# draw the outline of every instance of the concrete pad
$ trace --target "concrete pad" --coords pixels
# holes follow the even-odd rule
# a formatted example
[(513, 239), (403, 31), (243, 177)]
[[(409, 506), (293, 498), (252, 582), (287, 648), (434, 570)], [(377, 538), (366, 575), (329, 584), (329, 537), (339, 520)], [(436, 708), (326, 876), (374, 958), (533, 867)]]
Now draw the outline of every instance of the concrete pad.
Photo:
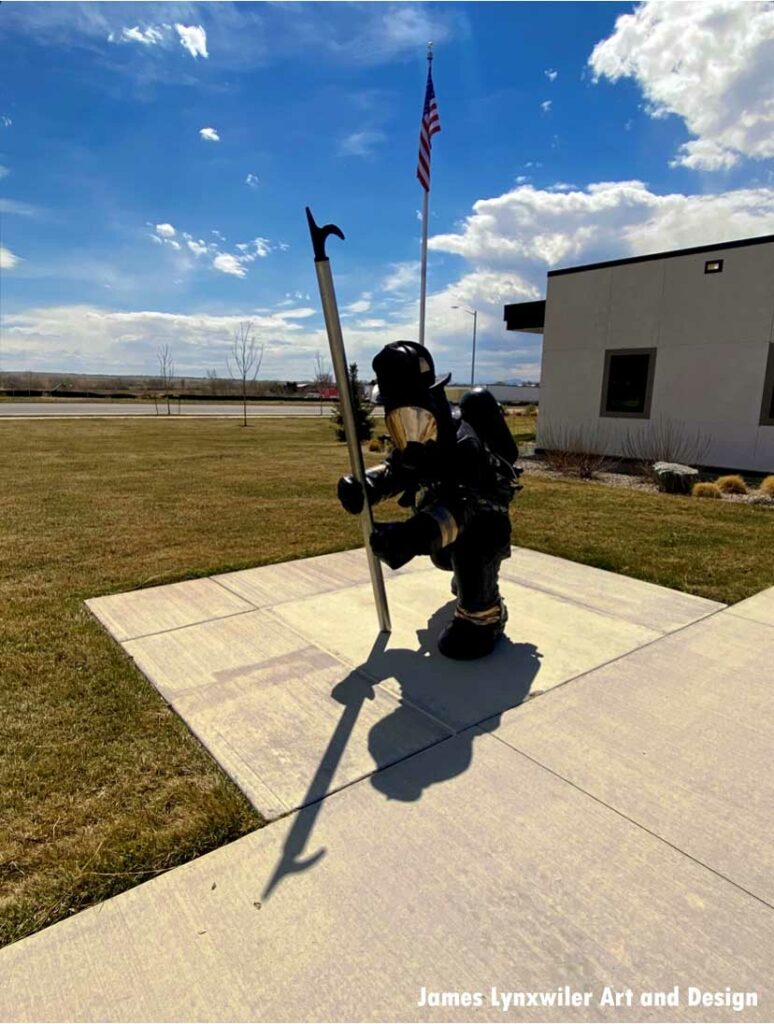
[[(3, 1020), (254, 1020), (258, 1021), (593, 1020), (728, 1021), (728, 1008), (687, 1008), (687, 987), (757, 991), (760, 1006), (732, 1015), (738, 1021), (771, 1020), (774, 996), (770, 966), (774, 952), (774, 912), (762, 903), (489, 736), (469, 730), (375, 776), (381, 792), (363, 781), (256, 833), (0, 952), (1, 1015)], [(593, 993), (588, 1008), (501, 1008), (490, 1003), (491, 990), (555, 993), (564, 986)], [(680, 989), (682, 1004), (677, 1008), (623, 1010), (598, 1006), (606, 985), (634, 992)], [(482, 993), (482, 1007), (418, 1007), (421, 988)], [(115, 981), (117, 968), (127, 965), (124, 983)], [(473, 751), (470, 771), (457, 772)]]
[(501, 575), (522, 584), (570, 600), (574, 603), (662, 632), (670, 632), (724, 608), (722, 604), (639, 580), (579, 563), (523, 548), (514, 548), (512, 558), (502, 563)]
[(125, 643), (124, 648), (265, 818), (270, 819), (320, 798), (325, 794), (438, 741), (450, 731), (384, 692), (323, 650), (318, 649), (261, 610)]
[(117, 641), (122, 641), (186, 626), (251, 610), (251, 604), (209, 579), (197, 579), (179, 583), (90, 599), (86, 601), (87, 606)]
[(774, 586), (750, 598), (729, 607), (729, 613), (772, 626), (774, 626)]
[(281, 623), (294, 629), (313, 645), (322, 647), (415, 706), (456, 731), (521, 703), (529, 694), (541, 693), (661, 636), (657, 631), (580, 606), (503, 578), (501, 588), (509, 609), (508, 637), (489, 658), (479, 663), (453, 662), (436, 653), (437, 635), (453, 615), (454, 603), (449, 590), (450, 574), (434, 570), (393, 579), (387, 589), (394, 628), (386, 648), (372, 651), (374, 637), (373, 600), (368, 585), (277, 605), (270, 613)]
[[(262, 608), (303, 597), (370, 582), (368, 565), (364, 549), (357, 549), (348, 551), (264, 566), (232, 573), (214, 576), (213, 580), (250, 603), (253, 607)], [(412, 563), (395, 572), (385, 567), (383, 571), (386, 580), (411, 571), (421, 571), (430, 565), (429, 559), (415, 559)]]
[(558, 692), (505, 715), (494, 735), (762, 899), (774, 904), (774, 780), (771, 769), (774, 746), (774, 628), (726, 612), (695, 624), (617, 662), (597, 670)]
[(368, 567), (364, 553), (350, 551), (270, 565), (214, 576), (213, 579), (257, 608), (265, 607), (283, 600), (290, 600), (352, 585), (366, 583), (369, 579)]

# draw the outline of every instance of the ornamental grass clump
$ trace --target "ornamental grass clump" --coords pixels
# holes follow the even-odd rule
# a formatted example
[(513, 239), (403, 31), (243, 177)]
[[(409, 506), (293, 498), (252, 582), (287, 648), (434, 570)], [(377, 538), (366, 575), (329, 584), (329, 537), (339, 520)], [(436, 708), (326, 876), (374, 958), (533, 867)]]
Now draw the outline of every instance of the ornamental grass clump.
[(694, 485), (691, 492), (692, 496), (702, 498), (708, 498), (721, 499), (722, 493), (717, 484), (708, 482), (699, 482)]
[(745, 494), (749, 492), (746, 483), (740, 475), (726, 475), (720, 477), (715, 481), (716, 485), (722, 493), (731, 494)]
[(760, 485), (760, 491), (767, 495), (774, 497), (774, 475), (769, 475), (763, 479)]

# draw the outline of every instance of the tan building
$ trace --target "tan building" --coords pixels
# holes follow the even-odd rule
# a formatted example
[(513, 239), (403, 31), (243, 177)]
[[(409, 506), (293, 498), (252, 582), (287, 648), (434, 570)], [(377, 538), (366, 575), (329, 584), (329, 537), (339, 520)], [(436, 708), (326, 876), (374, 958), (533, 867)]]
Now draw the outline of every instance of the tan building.
[(568, 442), (617, 456), (661, 458), (739, 470), (774, 472), (774, 235), (550, 271), (545, 301), (505, 306), (507, 329), (544, 334), (537, 447), (549, 448)]

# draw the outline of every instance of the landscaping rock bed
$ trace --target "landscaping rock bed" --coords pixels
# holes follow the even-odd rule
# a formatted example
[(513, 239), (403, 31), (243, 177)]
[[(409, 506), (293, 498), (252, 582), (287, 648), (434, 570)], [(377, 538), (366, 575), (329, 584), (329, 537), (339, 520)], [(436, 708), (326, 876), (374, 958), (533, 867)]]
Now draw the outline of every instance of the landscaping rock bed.
[[(551, 469), (546, 461), (535, 455), (524, 455), (517, 464), (524, 470), (525, 477), (532, 475), (555, 480), (571, 480), (588, 484), (598, 484), (657, 494), (662, 493), (654, 482), (646, 476), (621, 472), (601, 471), (597, 472), (592, 479), (585, 479), (566, 473)], [(774, 497), (756, 490), (746, 494), (721, 494), (721, 501), (752, 505), (768, 508), (774, 508)]]

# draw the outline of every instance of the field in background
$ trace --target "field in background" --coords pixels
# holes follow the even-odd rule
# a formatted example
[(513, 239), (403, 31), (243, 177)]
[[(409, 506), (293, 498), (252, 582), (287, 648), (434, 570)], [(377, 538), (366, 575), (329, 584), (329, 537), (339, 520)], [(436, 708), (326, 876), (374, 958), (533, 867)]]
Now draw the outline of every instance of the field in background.
[[(234, 422), (162, 418), (143, 421), (0, 422), (0, 569), (0, 790), (3, 795), (3, 828), (0, 832), (0, 942), (9, 942), (260, 826), (257, 814), (82, 605), (85, 598), (353, 547), (360, 543), (359, 523), (342, 512), (335, 497), (335, 480), (346, 467), (346, 448), (334, 442), (328, 420), (263, 420), (245, 428)], [(774, 532), (769, 510), (529, 477), (513, 509), (515, 543), (723, 601), (734, 602), (774, 583)], [(535, 432), (529, 416), (508, 420), (520, 440)], [(511, 631), (519, 636), (519, 608), (511, 608)], [(380, 519), (396, 514), (392, 505), (379, 512)]]

